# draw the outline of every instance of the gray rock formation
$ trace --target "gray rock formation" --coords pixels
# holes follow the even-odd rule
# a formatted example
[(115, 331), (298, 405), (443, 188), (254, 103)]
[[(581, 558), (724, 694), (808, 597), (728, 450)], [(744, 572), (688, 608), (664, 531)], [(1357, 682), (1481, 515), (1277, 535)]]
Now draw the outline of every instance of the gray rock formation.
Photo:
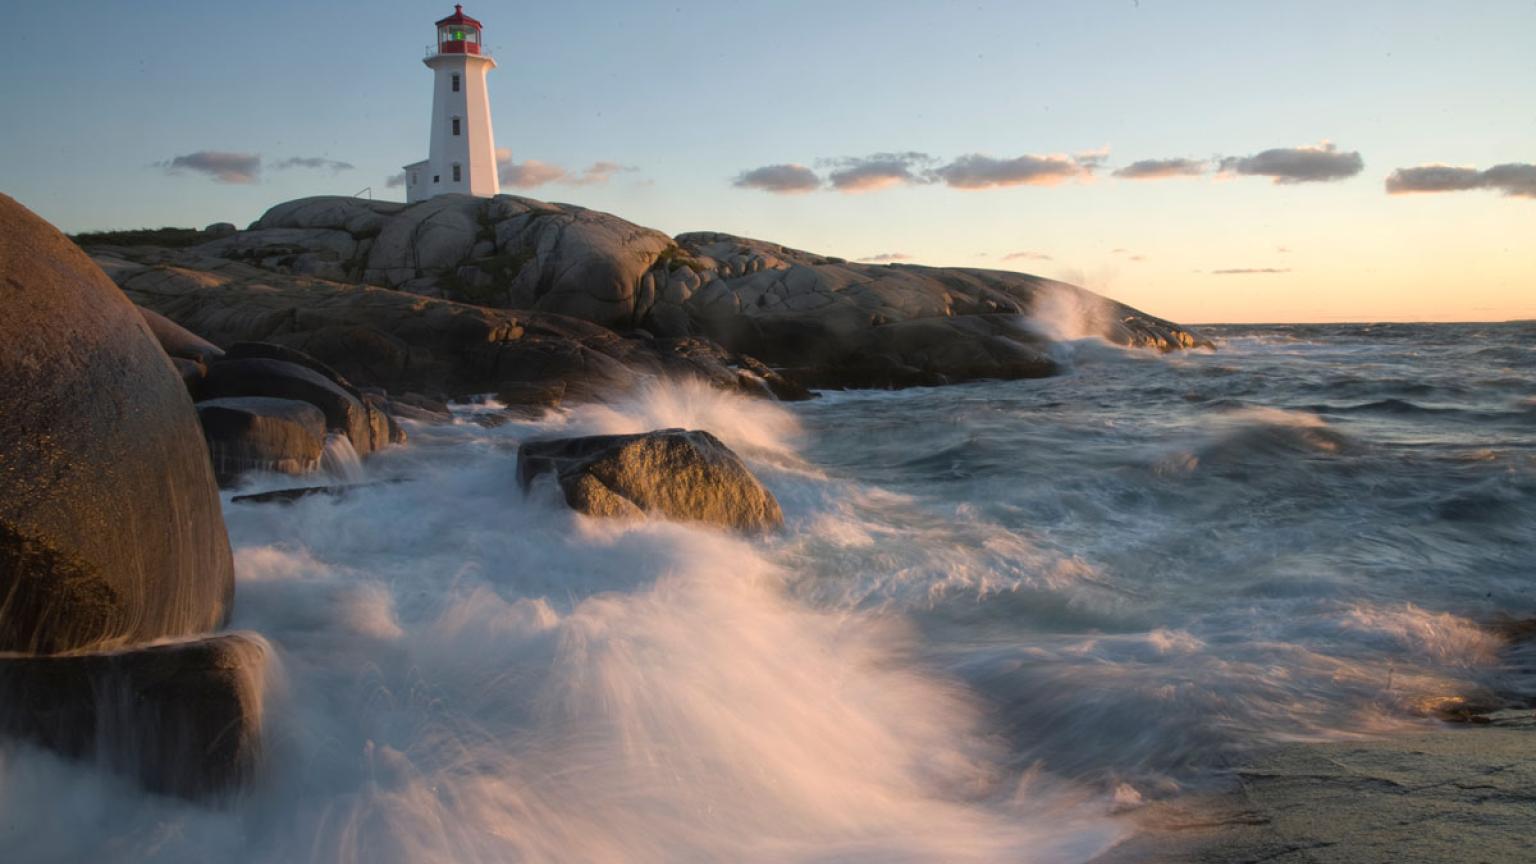
[(221, 485), (231, 485), (241, 474), (251, 471), (269, 471), (296, 475), (310, 473), (318, 468), (325, 443), (326, 417), (318, 407), (303, 401), (265, 397), (214, 398), (197, 404), (196, 408), (208, 445), (215, 475)]
[(0, 500), (0, 651), (47, 653), (107, 648), (208, 631), (223, 625), (233, 596), (233, 565), (209, 458), (189, 395), (138, 311), (78, 248), (54, 228), (6, 196), (0, 195), (0, 281), (7, 311), (0, 319)]
[[(815, 383), (883, 386), (988, 377), (1026, 377), (1048, 374), (1055, 368), (1039, 350), (1049, 341), (1026, 324), (1046, 300), (1064, 296), (1086, 316), (1078, 327), (1118, 343), (1170, 350), (1204, 343), (1196, 334), (1078, 288), (1024, 274), (991, 270), (858, 264), (751, 239), (706, 232), (683, 234), (674, 240), (605, 213), (506, 195), (487, 200), (445, 196), (400, 210), (381, 212), (376, 204), (345, 199), (306, 199), (274, 207), (250, 232), (253, 244), (273, 231), (337, 230), (386, 219), (365, 259), (353, 258), (348, 274), (366, 281), (493, 306), (550, 311), (617, 328), (639, 327), (667, 337), (705, 336), (732, 350), (802, 370)], [(1007, 318), (955, 326), (914, 325), (881, 332), (894, 324), (998, 315)], [(304, 255), (340, 254), (341, 242), (316, 235)], [(980, 331), (989, 347), (982, 355), (966, 346)], [(200, 251), (221, 255), (228, 245), (209, 244)], [(295, 257), (292, 272), (316, 272)]]
[[(1168, 322), (1070, 285), (1010, 271), (853, 263), (758, 240), (711, 232), (686, 233), (673, 238), (602, 212), (506, 195), (485, 199), (447, 195), (409, 206), (335, 197), (301, 199), (274, 207), (247, 230), (160, 259), (187, 269), (225, 271), (220, 262), (239, 261), (276, 273), (358, 281), (477, 305), (555, 313), (622, 330), (638, 329), (663, 338), (701, 337), (778, 367), (795, 368), (805, 381), (819, 386), (899, 386), (987, 378), (1035, 377), (1055, 371), (1042, 350), (1057, 333), (1043, 331), (1034, 319), (1053, 318), (1060, 306), (1072, 309), (1071, 335), (1097, 335), (1119, 344), (1169, 350), (1208, 344), (1201, 337)], [(987, 344), (980, 352), (968, 343), (979, 337)]]
[(802, 393), (757, 361), (726, 352), (702, 340), (627, 338), (598, 325), (562, 316), (491, 309), (388, 290), (262, 270), (251, 265), (210, 258), (174, 259), (197, 267), (157, 263), (167, 250), (131, 252), (108, 250), (96, 258), (134, 301), (239, 354), (249, 349), (234, 347), (238, 342), (265, 342), (301, 351), (358, 386), (453, 396), (495, 392), (511, 383), (560, 387), (568, 399), (590, 398), (613, 389), (631, 387), (641, 376), (696, 376), (721, 387), (757, 394), (769, 391), (788, 399)]
[(123, 651), (42, 657), (0, 657), (0, 734), (30, 740), (70, 757), (90, 759), (108, 769), (135, 779), (152, 791), (200, 799), (231, 791), (252, 779), (260, 760), (267, 649), (264, 641), (252, 635), (239, 633)]
[(651, 513), (679, 521), (699, 521), (745, 531), (763, 531), (781, 526), (783, 519), (778, 503), (731, 450), (708, 432), (668, 429), (639, 434), (595, 436), (525, 442), (518, 450), (518, 481), (525, 492), (541, 474), (553, 474), (569, 507), (589, 515), (616, 518), (632, 518)]

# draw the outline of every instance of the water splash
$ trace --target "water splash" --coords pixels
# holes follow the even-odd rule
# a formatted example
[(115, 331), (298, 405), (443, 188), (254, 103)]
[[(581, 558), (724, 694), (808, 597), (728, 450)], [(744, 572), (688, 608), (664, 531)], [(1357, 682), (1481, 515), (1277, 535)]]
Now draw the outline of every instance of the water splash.
[(366, 478), (365, 470), (361, 460), (350, 440), (345, 434), (332, 432), (327, 434), (320, 462), (320, 470), (336, 480), (350, 484), (360, 483)]

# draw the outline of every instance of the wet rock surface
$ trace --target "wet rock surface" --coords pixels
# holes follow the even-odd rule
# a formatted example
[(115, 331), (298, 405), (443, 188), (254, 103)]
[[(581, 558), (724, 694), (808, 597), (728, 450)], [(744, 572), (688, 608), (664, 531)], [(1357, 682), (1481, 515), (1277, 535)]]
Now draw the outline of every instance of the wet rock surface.
[(318, 407), (304, 401), (265, 397), (234, 397), (205, 400), (196, 406), (216, 476), (221, 485), (229, 485), (244, 473), (252, 471), (271, 471), (288, 474), (305, 474), (317, 469), (325, 444), (326, 416)]
[(267, 656), (266, 642), (251, 634), (235, 633), (200, 639), (115, 652), (42, 657), (0, 656), (0, 734), (31, 741), (70, 757), (91, 759), (106, 769), (136, 779), (151, 791), (203, 800), (238, 788), (252, 779), (260, 763)]
[(225, 625), (233, 600), (233, 564), (210, 457), (189, 392), (220, 350), (155, 313), (136, 308), (72, 242), (12, 200), (0, 194), (0, 287), (7, 310), (0, 324), (0, 554), (0, 736), (28, 741), (134, 778), (150, 790), (201, 799), (233, 791), (249, 780), (259, 764), (266, 649), (261, 639), (243, 634), (192, 638)]
[(738, 456), (708, 432), (668, 429), (639, 434), (594, 436), (524, 442), (518, 450), (518, 480), (525, 493), (542, 473), (553, 474), (569, 507), (592, 516), (627, 518), (653, 514), (680, 521), (698, 521), (745, 531), (763, 531), (779, 527), (784, 519), (776, 499), (749, 471)]
[(1121, 846), (1095, 860), (1094, 864), (1129, 864), (1133, 862), (1216, 864), (1244, 861), (1286, 862), (1292, 864), (1375, 864), (1454, 861), (1513, 862), (1529, 860), (1536, 848), (1530, 829), (1536, 779), (1536, 717), (1529, 709), (1494, 713), (1488, 725), (1448, 727), (1415, 735), (1348, 742), (1288, 745), (1234, 770), (1238, 788), (1230, 793), (1152, 805), (1134, 817), (1141, 830)]
[(51, 226), (6, 197), (0, 196), (0, 288), (5, 294), (6, 312), (0, 323), (0, 482), (0, 651), (48, 653), (118, 646), (212, 630), (225, 622), (233, 594), (233, 564), (208, 453), (187, 390), (138, 311), (76, 246)]
[(201, 401), (232, 397), (258, 397), (306, 403), (319, 409), (323, 413), (326, 429), (345, 435), (360, 456), (373, 451), (375, 438), (368, 409), (364, 402), (330, 379), (306, 366), (288, 361), (260, 358), (223, 359), (214, 364), (197, 389)]

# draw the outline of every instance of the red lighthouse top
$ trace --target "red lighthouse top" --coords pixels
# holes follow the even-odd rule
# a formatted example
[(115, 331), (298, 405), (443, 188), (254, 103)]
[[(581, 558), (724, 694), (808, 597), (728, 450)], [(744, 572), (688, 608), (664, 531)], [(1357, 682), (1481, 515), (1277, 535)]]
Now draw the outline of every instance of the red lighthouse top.
[(455, 4), (455, 13), (434, 23), (437, 28), (439, 53), (448, 54), (466, 54), (479, 55), (481, 51), (481, 23), (475, 19), (463, 14), (461, 5)]

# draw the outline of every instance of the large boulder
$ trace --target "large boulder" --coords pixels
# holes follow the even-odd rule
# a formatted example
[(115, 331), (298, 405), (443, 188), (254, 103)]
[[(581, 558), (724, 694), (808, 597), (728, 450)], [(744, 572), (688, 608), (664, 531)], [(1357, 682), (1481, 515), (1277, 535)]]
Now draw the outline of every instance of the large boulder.
[(635, 324), (636, 292), (644, 275), (673, 244), (666, 235), (602, 212), (569, 205), (559, 205), (500, 195), (489, 203), (487, 218), (493, 226), (498, 260), (518, 264), (515, 272), (497, 273), (494, 264), (476, 269), (491, 271), (491, 287), (504, 290), (502, 305), (559, 313), (609, 326), (623, 327)]
[(681, 521), (698, 521), (746, 531), (763, 531), (781, 526), (784, 517), (775, 498), (752, 474), (738, 456), (708, 432), (667, 429), (644, 433), (540, 440), (522, 443), (518, 452), (518, 482), (526, 493), (540, 474), (553, 474), (569, 507), (589, 515), (624, 518), (650, 513)]
[(200, 401), (229, 397), (267, 397), (304, 402), (316, 407), (323, 413), (326, 428), (345, 435), (360, 456), (373, 451), (375, 442), (369, 408), (362, 400), (326, 376), (304, 365), (289, 361), (256, 357), (224, 358), (213, 364), (197, 389)]
[(455, 194), (438, 196), (407, 208), (385, 222), (368, 255), (364, 277), (371, 282), (396, 286), (422, 275), (444, 273), (469, 257), (481, 235), (480, 217), (485, 201), (472, 196)]
[(285, 229), (328, 229), (344, 231), (359, 240), (377, 236), (389, 217), (404, 210), (405, 204), (344, 196), (315, 196), (282, 203), (271, 208), (256, 222), (250, 226), (250, 230)]
[(267, 649), (264, 641), (253, 635), (237, 633), (124, 651), (45, 657), (0, 657), (0, 734), (29, 740), (70, 757), (92, 759), (112, 771), (134, 778), (153, 791), (200, 799), (235, 789), (250, 780), (259, 765)]
[(52, 653), (107, 648), (209, 631), (225, 623), (233, 596), (233, 564), (208, 453), (189, 395), (140, 314), (93, 262), (61, 233), (10, 198), (0, 194), (0, 294), (7, 310), (0, 318), (0, 524), (0, 652)]
[(196, 404), (196, 408), (208, 445), (216, 477), (221, 485), (232, 484), (241, 474), (251, 471), (269, 471), (294, 475), (310, 473), (318, 469), (324, 448), (327, 429), (325, 415), (318, 407), (303, 401), (265, 397), (214, 398)]

